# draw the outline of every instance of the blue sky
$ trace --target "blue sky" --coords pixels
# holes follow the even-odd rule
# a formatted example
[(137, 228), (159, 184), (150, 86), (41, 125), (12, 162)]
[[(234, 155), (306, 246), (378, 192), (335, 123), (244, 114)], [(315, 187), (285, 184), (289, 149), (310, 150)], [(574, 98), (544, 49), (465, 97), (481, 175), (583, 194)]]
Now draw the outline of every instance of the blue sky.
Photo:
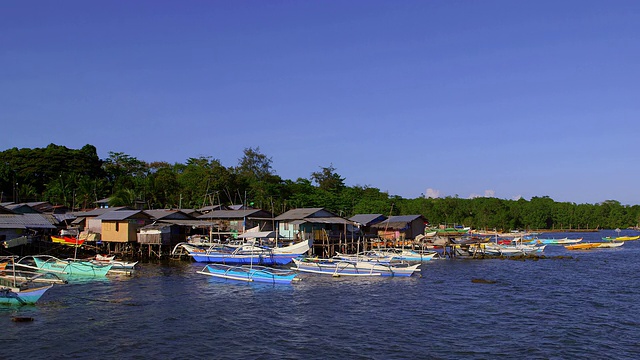
[(409, 199), (426, 194), (445, 196), (493, 196), (506, 199), (548, 196), (557, 201), (592, 203), (613, 199), (629, 205), (640, 204), (638, 153), (640, 100), (640, 1), (348, 1), (7, 1), (0, 2), (0, 149), (44, 147), (51, 143), (78, 149), (86, 144), (94, 144), (103, 160), (109, 151), (125, 153), (144, 161), (185, 162), (189, 157), (210, 156), (235, 167), (245, 148), (256, 147), (272, 159), (276, 173), (286, 179), (309, 178), (311, 173), (332, 164), (348, 185), (372, 186)]

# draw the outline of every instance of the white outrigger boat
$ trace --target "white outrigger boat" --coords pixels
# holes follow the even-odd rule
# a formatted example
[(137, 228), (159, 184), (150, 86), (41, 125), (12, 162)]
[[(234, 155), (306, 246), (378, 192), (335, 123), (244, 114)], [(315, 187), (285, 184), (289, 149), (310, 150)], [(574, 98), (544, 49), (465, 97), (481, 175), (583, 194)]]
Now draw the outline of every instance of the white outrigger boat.
[(303, 272), (330, 275), (335, 277), (342, 276), (366, 276), (407, 277), (412, 275), (417, 272), (420, 272), (419, 264), (410, 265), (405, 263), (384, 263), (372, 261), (353, 261), (338, 259), (294, 258), (293, 261), (295, 266), (291, 269)]

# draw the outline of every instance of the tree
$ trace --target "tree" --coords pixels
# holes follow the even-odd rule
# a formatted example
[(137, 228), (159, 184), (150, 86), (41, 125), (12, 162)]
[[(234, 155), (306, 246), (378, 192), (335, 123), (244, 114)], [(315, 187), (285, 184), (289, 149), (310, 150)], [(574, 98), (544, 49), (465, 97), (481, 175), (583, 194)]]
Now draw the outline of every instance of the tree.
[(272, 159), (261, 153), (259, 147), (253, 148), (249, 147), (244, 149), (244, 156), (240, 158), (236, 170), (238, 174), (254, 180), (261, 180), (273, 174), (272, 163)]
[(109, 152), (109, 157), (104, 162), (103, 168), (106, 173), (108, 178), (113, 186), (113, 191), (114, 193), (122, 189), (130, 189), (134, 187), (134, 177), (142, 177), (146, 175), (147, 168), (145, 163), (132, 156), (119, 152)]
[(321, 190), (332, 192), (338, 192), (345, 188), (344, 179), (336, 172), (336, 168), (332, 164), (328, 167), (321, 167), (321, 171), (317, 172), (313, 172), (311, 175), (311, 179), (318, 185)]

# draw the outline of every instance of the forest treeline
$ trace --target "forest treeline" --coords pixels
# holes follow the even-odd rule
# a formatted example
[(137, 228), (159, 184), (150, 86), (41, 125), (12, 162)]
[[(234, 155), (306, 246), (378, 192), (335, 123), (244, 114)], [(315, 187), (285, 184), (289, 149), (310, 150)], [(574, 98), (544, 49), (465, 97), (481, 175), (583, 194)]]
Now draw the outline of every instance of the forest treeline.
[(482, 197), (466, 199), (456, 197), (403, 199), (367, 185), (345, 186), (345, 180), (332, 165), (319, 167), (318, 171), (295, 180), (280, 178), (272, 167), (272, 160), (257, 148), (246, 148), (235, 166), (226, 166), (213, 157), (188, 158), (185, 163), (145, 162), (121, 152), (109, 152), (108, 158), (100, 159), (94, 146), (88, 144), (77, 150), (50, 143), (46, 148), (13, 148), (0, 152), (0, 202), (22, 202), (45, 201), (75, 209), (95, 208), (95, 201), (109, 197), (111, 206), (142, 206), (146, 209), (179, 208), (200, 208), (208, 205), (249, 204), (279, 214), (292, 208), (322, 207), (347, 218), (355, 214), (376, 213), (386, 215), (422, 214), (432, 225), (445, 224), (463, 224), (474, 228), (506, 230), (521, 229), (565, 229), (622, 228), (637, 226), (640, 218), (640, 206), (621, 205), (618, 201), (610, 200), (595, 204), (580, 204), (556, 201), (546, 196), (515, 200)]

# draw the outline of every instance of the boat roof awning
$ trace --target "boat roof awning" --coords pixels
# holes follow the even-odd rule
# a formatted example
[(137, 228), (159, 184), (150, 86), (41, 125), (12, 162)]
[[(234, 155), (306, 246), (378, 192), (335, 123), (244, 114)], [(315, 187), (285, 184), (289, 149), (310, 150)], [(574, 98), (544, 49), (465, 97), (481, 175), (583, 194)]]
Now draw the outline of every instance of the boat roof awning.
[(268, 238), (275, 237), (275, 232), (273, 231), (256, 231), (254, 232), (246, 232), (242, 234), (238, 235), (238, 238), (244, 239), (251, 238)]

